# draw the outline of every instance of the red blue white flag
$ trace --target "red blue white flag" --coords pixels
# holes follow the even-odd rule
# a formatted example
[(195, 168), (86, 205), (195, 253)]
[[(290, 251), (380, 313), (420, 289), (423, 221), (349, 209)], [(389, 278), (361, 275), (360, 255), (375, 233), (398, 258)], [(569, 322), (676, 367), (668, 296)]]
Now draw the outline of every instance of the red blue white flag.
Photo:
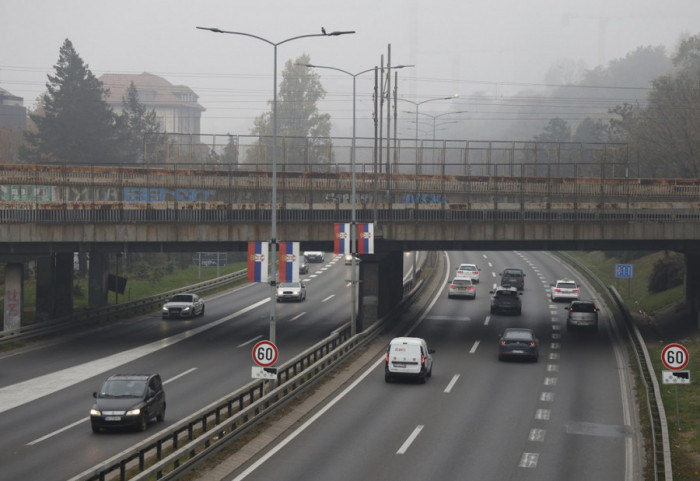
[(358, 244), (357, 253), (362, 254), (374, 254), (374, 230), (373, 223), (361, 223), (357, 225), (358, 229)]
[(269, 278), (268, 256), (269, 252), (269, 242), (249, 242), (248, 249), (248, 282), (258, 282), (267, 283)]
[(350, 247), (351, 224), (347, 223), (335, 223), (334, 226), (334, 254), (350, 254)]
[(299, 281), (299, 242), (280, 242), (279, 247), (279, 282), (295, 282)]

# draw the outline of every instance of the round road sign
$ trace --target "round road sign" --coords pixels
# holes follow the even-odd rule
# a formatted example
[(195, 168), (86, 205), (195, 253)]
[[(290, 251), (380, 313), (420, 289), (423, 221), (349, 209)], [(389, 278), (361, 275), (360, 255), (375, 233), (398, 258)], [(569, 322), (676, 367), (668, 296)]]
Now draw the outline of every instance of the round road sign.
[(689, 354), (687, 349), (683, 346), (679, 344), (670, 344), (665, 346), (662, 352), (662, 361), (665, 367), (671, 370), (681, 370), (687, 366), (689, 359)]
[(275, 344), (269, 341), (261, 341), (254, 346), (252, 354), (256, 364), (262, 367), (268, 367), (273, 365), (276, 361), (278, 357), (278, 350)]

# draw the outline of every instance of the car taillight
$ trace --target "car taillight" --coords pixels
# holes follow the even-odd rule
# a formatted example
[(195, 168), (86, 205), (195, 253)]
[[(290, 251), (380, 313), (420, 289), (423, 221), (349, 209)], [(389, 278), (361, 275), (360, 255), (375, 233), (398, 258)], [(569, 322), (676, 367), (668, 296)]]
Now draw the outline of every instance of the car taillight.
[(557, 292), (561, 292), (561, 289), (555, 288), (554, 291)]
[(577, 293), (580, 291), (577, 289), (572, 290), (573, 293)]
[(425, 356), (423, 355), (421, 355), (421, 365), (425, 365)]
[(385, 360), (388, 365), (389, 362), (389, 353), (387, 353), (386, 356)]
[(470, 286), (469, 285), (468, 290), (474, 290), (474, 286)]
[(501, 340), (501, 345), (506, 345), (507, 344), (505, 340), (503, 340), (502, 342)]
[(530, 342), (530, 346), (533, 347), (535, 346), (535, 342)]

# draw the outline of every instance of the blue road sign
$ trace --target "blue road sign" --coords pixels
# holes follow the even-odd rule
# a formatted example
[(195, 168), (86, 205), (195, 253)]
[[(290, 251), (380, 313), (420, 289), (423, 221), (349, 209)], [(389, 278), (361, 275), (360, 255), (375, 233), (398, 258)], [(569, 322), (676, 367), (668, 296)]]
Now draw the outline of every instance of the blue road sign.
[(629, 264), (615, 264), (615, 278), (633, 278), (633, 265)]

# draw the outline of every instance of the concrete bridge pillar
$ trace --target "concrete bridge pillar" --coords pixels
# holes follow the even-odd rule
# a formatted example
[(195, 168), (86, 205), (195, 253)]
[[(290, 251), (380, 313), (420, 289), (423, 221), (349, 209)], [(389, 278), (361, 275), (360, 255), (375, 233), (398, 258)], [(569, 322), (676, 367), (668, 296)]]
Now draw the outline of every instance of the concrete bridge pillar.
[(88, 292), (88, 302), (90, 307), (94, 308), (106, 306), (108, 302), (108, 285), (109, 263), (109, 254), (106, 252), (102, 252), (92, 248), (89, 255)]
[(360, 271), (358, 322), (357, 331), (360, 332), (377, 320), (388, 313), (401, 301), (403, 294), (403, 251), (393, 251), (388, 253), (361, 256)]
[(7, 263), (5, 267), (4, 315), (3, 330), (15, 329), (21, 327), (21, 320), (23, 309), (23, 281), (24, 267), (22, 263)]
[(700, 254), (696, 253), (685, 253), (685, 303), (691, 313), (693, 321), (696, 327), (700, 329)]
[(36, 308), (36, 318), (39, 322), (72, 315), (73, 311), (73, 252), (62, 252), (48, 255), (37, 259)]

